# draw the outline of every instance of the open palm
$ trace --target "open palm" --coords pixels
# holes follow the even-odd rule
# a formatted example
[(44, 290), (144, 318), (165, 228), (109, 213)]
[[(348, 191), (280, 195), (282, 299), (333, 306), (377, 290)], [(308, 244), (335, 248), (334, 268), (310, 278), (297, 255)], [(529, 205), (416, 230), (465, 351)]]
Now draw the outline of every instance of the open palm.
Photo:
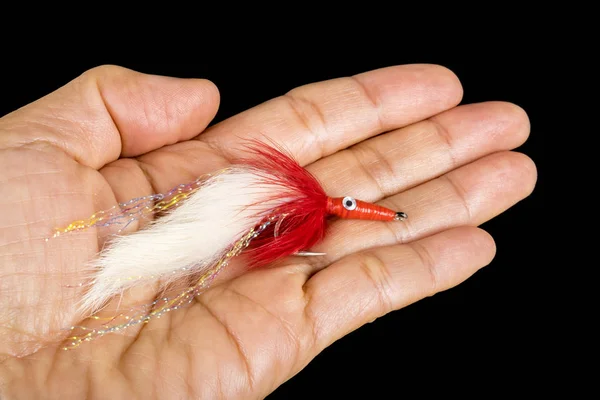
[[(114, 66), (95, 68), (53, 93), (0, 119), (0, 358), (0, 393), (8, 398), (227, 398), (262, 399), (311, 361), (323, 348), (369, 321), (462, 282), (494, 257), (495, 247), (490, 235), (475, 227), (507, 209), (531, 193), (536, 179), (536, 168), (528, 157), (511, 151), (525, 141), (529, 133), (528, 116), (515, 105), (497, 102), (458, 106), (463, 91), (455, 75), (440, 66), (414, 65), (382, 69), (355, 76), (305, 86), (206, 129), (218, 108), (218, 91), (211, 82), (146, 75)], [(338, 221), (331, 224), (325, 240), (313, 249), (327, 255), (308, 258), (293, 257), (274, 267), (247, 271), (241, 263), (232, 266), (191, 305), (127, 332), (108, 335), (70, 351), (60, 350), (65, 328), (80, 322), (75, 310), (83, 289), (71, 286), (81, 281), (81, 266), (98, 252), (100, 244), (93, 230), (45, 241), (54, 228), (135, 197), (163, 191), (225, 166), (239, 154), (239, 138), (266, 136), (290, 149), (299, 162), (320, 180), (329, 196), (351, 196), (405, 211), (410, 219), (401, 223)]]

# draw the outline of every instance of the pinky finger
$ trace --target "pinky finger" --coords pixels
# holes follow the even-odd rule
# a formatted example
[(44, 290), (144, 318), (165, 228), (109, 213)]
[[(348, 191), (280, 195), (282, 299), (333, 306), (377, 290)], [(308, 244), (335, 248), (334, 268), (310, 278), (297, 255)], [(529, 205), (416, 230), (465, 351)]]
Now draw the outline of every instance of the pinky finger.
[(318, 352), (340, 338), (363, 325), (394, 310), (399, 309), (426, 297), (455, 286), (467, 279), (479, 269), (490, 263), (495, 254), (495, 243), (488, 233), (478, 228), (470, 227), (463, 227), (445, 231), (429, 237), (407, 244), (378, 248), (348, 256), (316, 274), (306, 283), (305, 288), (308, 300), (306, 314), (314, 328)]

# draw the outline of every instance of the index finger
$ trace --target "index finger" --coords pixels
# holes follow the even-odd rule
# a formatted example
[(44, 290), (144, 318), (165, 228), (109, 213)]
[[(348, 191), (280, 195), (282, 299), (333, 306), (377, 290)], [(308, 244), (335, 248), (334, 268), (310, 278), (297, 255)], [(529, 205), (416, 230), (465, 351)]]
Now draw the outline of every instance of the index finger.
[(243, 150), (239, 146), (240, 139), (251, 138), (266, 138), (287, 148), (301, 164), (305, 165), (352, 145), (384, 132), (402, 127), (432, 116), (457, 105), (462, 98), (462, 87), (456, 75), (440, 65), (414, 64), (383, 68), (348, 77), (329, 80), (305, 85), (294, 89), (284, 95), (250, 109), (211, 127), (197, 138), (202, 141), (207, 142), (220, 149), (227, 158), (234, 158), (243, 155)]

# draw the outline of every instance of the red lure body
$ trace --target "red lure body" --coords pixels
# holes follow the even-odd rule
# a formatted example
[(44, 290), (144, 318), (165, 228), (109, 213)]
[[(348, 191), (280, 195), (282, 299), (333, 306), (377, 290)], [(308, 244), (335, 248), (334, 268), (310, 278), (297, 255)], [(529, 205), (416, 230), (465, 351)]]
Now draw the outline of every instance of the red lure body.
[(282, 189), (280, 193), (274, 194), (273, 200), (285, 198), (286, 202), (271, 213), (281, 216), (278, 223), (272, 225), (253, 241), (248, 251), (251, 265), (263, 265), (298, 252), (309, 249), (324, 237), (326, 229), (328, 216), (336, 216), (340, 218), (382, 221), (390, 221), (406, 219), (406, 214), (393, 211), (381, 206), (348, 197), (340, 198), (332, 198), (327, 195), (318, 180), (298, 163), (285, 150), (256, 141), (246, 149), (254, 156), (241, 161), (246, 165), (255, 168), (259, 175), (265, 170), (263, 183), (279, 185)]
[(387, 221), (393, 221), (398, 219), (396, 212), (384, 207), (363, 201), (346, 197), (344, 198), (328, 198), (327, 205), (327, 210), (330, 215), (334, 215), (344, 219), (357, 219), (364, 220)]

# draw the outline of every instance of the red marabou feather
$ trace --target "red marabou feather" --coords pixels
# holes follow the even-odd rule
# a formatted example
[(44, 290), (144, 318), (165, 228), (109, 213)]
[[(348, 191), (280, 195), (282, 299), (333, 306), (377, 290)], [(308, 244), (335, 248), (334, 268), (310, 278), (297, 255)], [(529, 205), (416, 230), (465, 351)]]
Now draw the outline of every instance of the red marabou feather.
[(272, 213), (280, 215), (287, 214), (280, 223), (277, 237), (275, 237), (275, 223), (271, 224), (261, 235), (254, 239), (248, 251), (251, 266), (264, 265), (303, 250), (307, 250), (322, 239), (326, 231), (327, 207), (327, 196), (321, 185), (314, 176), (305, 169), (286, 151), (274, 145), (270, 146), (258, 141), (254, 141), (249, 144), (247, 149), (252, 156), (245, 159), (243, 163), (260, 171), (267, 172), (264, 176), (264, 183), (279, 185), (282, 191), (273, 194), (273, 199), (290, 199)]

